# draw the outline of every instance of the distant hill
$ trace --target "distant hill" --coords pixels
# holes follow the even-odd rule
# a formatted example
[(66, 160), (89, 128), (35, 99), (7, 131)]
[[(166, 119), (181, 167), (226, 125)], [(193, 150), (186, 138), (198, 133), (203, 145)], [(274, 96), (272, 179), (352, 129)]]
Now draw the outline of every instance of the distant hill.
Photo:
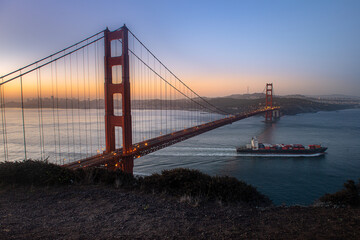
[[(343, 99), (338, 99), (344, 95), (329, 95), (332, 97), (337, 97), (339, 98), (324, 99), (300, 95), (290, 95), (286, 96), (273, 96), (273, 106), (281, 106), (281, 113), (288, 115), (311, 112), (338, 110), (350, 108), (360, 108), (360, 98), (356, 100), (347, 98)], [(225, 97), (211, 98), (204, 98), (213, 105), (229, 113), (235, 114), (245, 112), (250, 112), (265, 106), (265, 94), (261, 93), (255, 93), (253, 94), (236, 94)], [(54, 108), (93, 109), (104, 109), (104, 99), (92, 100), (67, 99), (43, 98), (40, 102), (35, 98), (33, 99), (27, 99), (24, 103), (25, 108)], [(172, 100), (171, 102), (159, 99), (139, 100), (132, 100), (131, 103), (132, 109), (160, 109), (164, 110), (168, 109), (179, 110), (195, 110), (199, 107), (193, 102), (198, 102), (201, 104), (205, 104), (198, 98), (194, 98), (193, 101), (186, 99), (182, 99)], [(17, 108), (21, 107), (21, 102), (9, 102), (5, 104), (7, 108)], [(114, 108), (121, 108), (121, 105), (120, 105)]]
[(342, 100), (340, 99), (349, 100), (360, 100), (360, 97), (358, 96), (354, 96), (339, 94), (333, 94), (329, 95), (309, 95), (306, 97), (319, 99), (334, 100)]
[(294, 98), (303, 99), (310, 98), (308, 97), (303, 95), (297, 94), (291, 94), (293, 95), (278, 96), (277, 94), (277, 97), (284, 98)]
[(234, 94), (227, 96), (223, 97), (225, 98), (240, 99), (254, 99), (265, 98), (265, 94), (263, 93), (254, 93), (250, 94)]
[[(332, 101), (324, 101), (326, 102), (318, 101), (305, 97), (298, 97), (302, 95), (296, 95), (296, 97), (290, 97), (286, 96), (281, 97), (273, 96), (273, 106), (281, 106), (281, 112), (286, 115), (292, 115), (300, 113), (308, 113), (322, 111), (329, 111), (360, 107), (360, 102), (351, 102), (342, 101), (338, 102)], [(220, 98), (214, 98), (209, 100), (212, 104), (226, 111), (226, 112), (235, 113), (250, 111), (254, 110), (260, 107), (265, 107), (265, 95), (263, 98), (251, 99), (236, 99), (228, 97)]]
[[(331, 100), (360, 100), (360, 96), (355, 96), (339, 94), (319, 95), (306, 95), (296, 94), (292, 94), (290, 95), (275, 95), (276, 97), (283, 98), (289, 98), (308, 99), (313, 99), (320, 100), (318, 99)], [(265, 94), (263, 93), (254, 93), (250, 94), (234, 94), (227, 96), (223, 97), (225, 98), (242, 99), (254, 99), (265, 98)]]

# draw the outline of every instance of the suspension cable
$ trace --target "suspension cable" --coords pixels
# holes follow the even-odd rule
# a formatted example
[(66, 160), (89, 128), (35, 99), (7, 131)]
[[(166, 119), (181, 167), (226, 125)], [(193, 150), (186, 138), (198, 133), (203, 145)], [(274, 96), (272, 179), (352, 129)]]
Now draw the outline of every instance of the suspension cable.
[(50, 55), (46, 57), (32, 63), (16, 70), (5, 75), (1, 77), (0, 78), (4, 78), (10, 75), (20, 71), (31, 66), (43, 61), (56, 55), (69, 49), (74, 47), (75, 46), (84, 42), (104, 32), (106, 30), (103, 30), (81, 41), (66, 48)]
[(80, 50), (81, 49), (85, 48), (87, 46), (91, 45), (91, 44), (96, 42), (105, 37), (103, 36), (91, 42), (76, 49), (61, 56), (43, 64), (28, 71), (12, 78), (10, 78), (10, 79), (0, 83), (0, 86), (4, 84), (14, 80), (36, 70), (45, 66), (62, 58)]
[(195, 92), (189, 87), (180, 79), (170, 70), (150, 51), (130, 30), (128, 30), (139, 43), (155, 58), (164, 68), (168, 71), (179, 81), (198, 97), (208, 104), (213, 107), (219, 111), (223, 113), (232, 115), (233, 114), (224, 111), (215, 106), (206, 100)]
[(182, 92), (170, 83), (164, 78), (148, 65), (139, 57), (132, 51), (129, 49), (130, 52), (141, 62), (147, 67), (155, 74), (161, 79), (165, 82), (170, 86), (172, 87), (182, 95), (186, 98), (204, 108), (207, 109), (212, 110), (207, 107), (200, 103), (199, 103), (192, 99), (184, 93)]

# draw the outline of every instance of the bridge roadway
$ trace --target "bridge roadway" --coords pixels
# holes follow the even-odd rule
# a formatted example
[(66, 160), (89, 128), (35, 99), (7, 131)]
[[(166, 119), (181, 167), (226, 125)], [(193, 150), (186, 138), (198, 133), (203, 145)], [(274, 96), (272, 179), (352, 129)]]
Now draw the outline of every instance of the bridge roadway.
[(248, 113), (238, 114), (211, 122), (203, 124), (161, 136), (141, 142), (133, 144), (133, 148), (126, 153), (123, 153), (123, 149), (121, 147), (113, 152), (100, 154), (77, 161), (68, 164), (64, 164), (63, 166), (71, 169), (76, 169), (90, 167), (99, 167), (101, 166), (111, 168), (117, 167), (120, 160), (125, 157), (139, 158), (140, 157), (174, 144), (185, 140), (203, 133), (228, 124), (259, 114), (280, 109), (277, 107), (272, 107), (274, 108), (261, 109)]

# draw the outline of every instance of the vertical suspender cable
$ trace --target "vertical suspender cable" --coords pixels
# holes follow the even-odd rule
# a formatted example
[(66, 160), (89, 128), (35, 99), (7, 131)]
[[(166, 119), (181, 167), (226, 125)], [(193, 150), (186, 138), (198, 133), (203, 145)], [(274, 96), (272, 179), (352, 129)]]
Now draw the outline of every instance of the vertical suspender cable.
[(73, 71), (72, 64), (72, 55), (70, 55), (69, 63), (70, 65), (70, 89), (71, 107), (71, 111), (72, 129), (72, 141), (73, 151), (72, 149), (73, 156), (73, 160), (75, 160), (75, 135), (74, 118), (74, 106), (73, 89), (73, 84), (72, 69)]
[[(140, 68), (141, 88), (141, 119), (142, 128), (141, 126), (142, 137), (143, 139), (141, 140), (145, 140), (146, 138), (145, 128), (144, 121), (145, 121), (144, 114), (144, 105), (145, 101), (144, 90), (144, 65), (142, 64), (139, 65), (141, 66)], [(141, 60), (143, 55), (142, 51), (142, 47), (140, 48), (141, 54)]]
[[(151, 102), (150, 104), (150, 73), (148, 68), (146, 68), (147, 70), (147, 100), (148, 104), (147, 109), (147, 125), (148, 139), (151, 139), (151, 132), (150, 128), (151, 124), (151, 118), (150, 113), (151, 115), (150, 108), (151, 110), (150, 106)], [(149, 54), (147, 51), (147, 65), (149, 65)]]
[(80, 108), (81, 110), (80, 101), (80, 88), (79, 67), (79, 63), (78, 52), (76, 52), (76, 63), (77, 87), (77, 99), (78, 107), (77, 105), (78, 119), (78, 128), (79, 146), (79, 157), (82, 158), (82, 145), (81, 128), (82, 123), (81, 125)]
[[(92, 141), (92, 128), (91, 105), (90, 106), (91, 102), (90, 100), (91, 98), (91, 94), (90, 90), (91, 86), (90, 77), (90, 65), (89, 50), (89, 46), (86, 47), (87, 51), (87, 61), (88, 79), (88, 101), (89, 113), (90, 131), (89, 136), (90, 134), (90, 154), (93, 154), (92, 148), (93, 150)], [(87, 42), (88, 44), (88, 41)]]
[[(67, 144), (67, 154), (68, 162), (70, 159), (70, 150), (69, 127), (69, 122), (68, 109), (68, 105), (67, 82), (67, 68), (66, 57), (64, 57), (64, 74), (65, 94), (65, 102), (66, 120), (66, 126)], [(65, 160), (64, 158), (64, 162), (65, 164)], [(64, 53), (65, 55), (65, 50)]]
[[(138, 99), (139, 100), (138, 81), (137, 82), (138, 78), (137, 74), (135, 70), (136, 70), (136, 60), (132, 55), (128, 55), (132, 57), (132, 80), (133, 78), (132, 88), (134, 92), (132, 95), (134, 100), (134, 104), (135, 103), (137, 104), (132, 106), (136, 106), (135, 117), (133, 122), (134, 122), (133, 128), (135, 133), (134, 135), (137, 142), (141, 142), (141, 138), (139, 136), (138, 124), (139, 120)], [(134, 37), (133, 39), (133, 44), (132, 48), (134, 49), (135, 48)]]
[(58, 85), (58, 76), (57, 65), (57, 61), (55, 61), (55, 72), (56, 90), (56, 100), (57, 110), (56, 108), (57, 115), (57, 119), (58, 141), (59, 160), (61, 163), (62, 158), (61, 157), (61, 138), (60, 131), (59, 114), (59, 102)]
[(83, 89), (84, 105), (85, 119), (84, 123), (85, 129), (85, 141), (86, 153), (86, 157), (88, 157), (88, 145), (87, 128), (87, 108), (86, 91), (86, 82), (85, 59), (85, 50), (83, 47), (82, 52), (82, 57), (83, 77)]
[[(132, 63), (130, 66), (132, 70), (131, 71), (131, 77), (132, 81), (131, 88), (133, 90), (133, 94), (131, 95), (134, 101), (134, 105), (131, 106), (136, 106), (135, 103), (137, 103), (138, 99), (137, 82), (137, 78), (135, 68), (135, 63), (136, 59), (131, 55), (129, 53), (129, 57), (131, 57), (131, 61)], [(132, 124), (134, 133), (133, 136), (135, 136), (136, 141), (139, 142), (141, 141), (138, 134), (138, 110), (136, 110), (135, 113), (133, 120), (132, 120), (134, 124), (133, 125)], [(135, 45), (134, 38), (132, 38), (132, 47), (133, 51), (135, 49)]]
[[(42, 144), (42, 138), (41, 125), (42, 125), (40, 113), (40, 102), (39, 83), (39, 68), (36, 72), (37, 80), (37, 101), (38, 105), (37, 109), (38, 115), (38, 121), (39, 133), (39, 137), (40, 153), (40, 159), (43, 160), (43, 156), (42, 149), (43, 149)], [(36, 65), (37, 67), (37, 64)]]
[(54, 92), (54, 88), (53, 71), (53, 64), (51, 64), (51, 71), (52, 93), (51, 99), (52, 101), (52, 114), (53, 126), (54, 142), (55, 160), (56, 165), (57, 163), (57, 142), (56, 135), (55, 118), (55, 107)]
[(98, 102), (99, 97), (97, 84), (98, 82), (98, 77), (97, 60), (98, 62), (97, 45), (98, 44), (97, 41), (94, 45), (94, 54), (95, 58), (94, 61), (95, 77), (94, 82), (95, 80), (95, 91), (96, 97), (95, 95), (96, 111), (96, 124), (97, 142), (97, 153), (100, 153), (100, 147), (99, 124), (99, 100)]
[(42, 92), (42, 82), (41, 73), (41, 69), (38, 70), (39, 76), (39, 89), (40, 105), (40, 109), (41, 127), (42, 145), (42, 151), (45, 159), (45, 141), (44, 128), (43, 113), (43, 109)]
[[(162, 133), (163, 129), (163, 123), (162, 125), (163, 117), (163, 111), (162, 113), (163, 108), (162, 89), (162, 82), (160, 78), (159, 77), (160, 85), (160, 101), (161, 105), (160, 114), (161, 112), (160, 116), (161, 126), (160, 134)], [(161, 72), (161, 65), (160, 68), (160, 76), (162, 75)]]
[[(165, 82), (165, 132), (166, 130), (165, 134), (169, 133), (168, 132), (168, 119), (167, 117), (168, 113), (167, 104), (168, 106), (167, 91), (167, 85)], [(165, 72), (165, 79), (167, 79), (166, 73), (166, 69)]]
[[(21, 101), (22, 117), (23, 134), (24, 153), (25, 160), (27, 160), (27, 155), (26, 144), (26, 140), (25, 125), (24, 110), (23, 93), (23, 84), (22, 77), (20, 77), (21, 93)], [(21, 75), (21, 70), (20, 73)]]
[(0, 105), (1, 109), (2, 127), (3, 138), (4, 156), (4, 160), (7, 161), (8, 159), (8, 154), (7, 137), (6, 120), (5, 102), (4, 89), (5, 86), (1, 85), (0, 88)]

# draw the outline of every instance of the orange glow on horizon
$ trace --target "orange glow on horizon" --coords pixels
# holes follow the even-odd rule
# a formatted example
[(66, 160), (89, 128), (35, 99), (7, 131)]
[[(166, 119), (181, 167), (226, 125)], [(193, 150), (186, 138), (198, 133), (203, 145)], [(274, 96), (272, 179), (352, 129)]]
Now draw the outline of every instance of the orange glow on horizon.
[[(234, 94), (242, 94), (246, 93), (249, 87), (249, 93), (262, 93), (266, 83), (270, 82), (274, 83), (274, 95), (299, 94), (306, 92), (308, 85), (304, 84), (303, 77), (299, 76), (281, 75), (261, 75), (211, 74), (204, 75), (196, 74), (197, 75), (183, 77), (185, 83), (198, 94), (203, 97), (222, 97)], [(103, 77), (84, 79), (81, 75), (78, 79), (73, 76), (70, 82), (70, 77), (59, 73), (57, 80), (48, 73), (42, 73), (40, 83), (35, 73), (23, 77), (23, 94), (24, 100), (35, 98), (40, 94), (42, 98), (51, 98), (51, 96), (70, 99), (73, 98), (83, 100), (104, 99), (104, 92)], [(165, 83), (158, 78), (153, 81), (141, 81), (141, 79), (131, 79), (131, 100), (138, 100), (161, 99), (167, 99), (171, 98), (173, 100), (186, 98), (181, 94), (168, 85), (165, 91)], [(19, 78), (2, 86), (5, 97), (5, 101), (19, 101), (21, 94), (21, 87)], [(307, 81), (311, 81), (314, 93), (322, 87), (318, 80), (310, 77)], [(170, 82), (182, 92), (185, 88), (178, 83)], [(190, 97), (195, 97), (197, 96), (186, 90)], [(41, 85), (41, 92), (38, 93), (38, 89)]]

